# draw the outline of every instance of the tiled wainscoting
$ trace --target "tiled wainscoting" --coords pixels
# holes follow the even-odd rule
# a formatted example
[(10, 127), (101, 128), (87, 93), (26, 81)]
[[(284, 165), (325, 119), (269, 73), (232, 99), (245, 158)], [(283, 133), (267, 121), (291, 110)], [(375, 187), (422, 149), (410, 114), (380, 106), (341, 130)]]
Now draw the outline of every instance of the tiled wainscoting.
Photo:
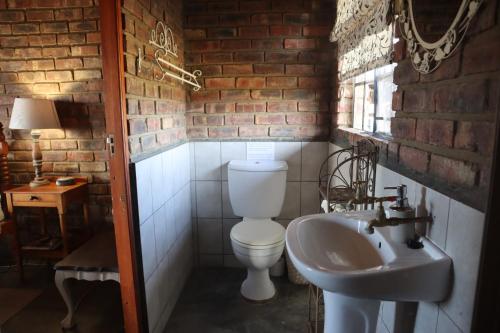
[[(234, 215), (229, 201), (227, 175), (227, 165), (230, 160), (241, 159), (246, 159), (247, 142), (192, 142), (191, 147), (191, 189), (193, 197), (192, 215), (195, 228), (197, 251), (200, 266), (232, 267), (241, 266), (233, 254), (229, 235), (232, 227), (242, 219)], [(319, 168), (322, 162), (326, 159), (328, 152), (328, 142), (275, 142), (275, 159), (287, 161), (289, 167), (287, 175), (287, 186), (284, 205), (277, 221), (285, 225), (291, 220), (299, 216), (319, 212), (319, 198), (317, 188), (317, 183)]]
[(136, 178), (138, 210), (143, 267), (149, 328), (150, 332), (162, 332), (193, 265), (193, 254), (191, 214), (190, 171), (189, 144), (186, 143), (172, 149), (135, 163), (135, 174)]
[[(417, 229), (426, 234), (431, 240), (448, 254), (453, 259), (453, 287), (448, 299), (440, 303), (433, 303), (419, 302), (414, 333), (461, 333), (470, 332), (472, 317), (484, 222), (484, 214), (420, 184), (378, 164), (375, 195), (380, 196), (394, 193), (389, 190), (384, 190), (384, 186), (392, 186), (404, 183), (408, 188), (408, 199), (411, 206), (416, 207), (418, 216), (432, 214), (435, 223), (424, 228)], [(395, 302), (383, 302), (380, 314), (380, 318), (377, 333), (399, 333), (394, 331)], [(340, 148), (330, 143), (330, 152)]]

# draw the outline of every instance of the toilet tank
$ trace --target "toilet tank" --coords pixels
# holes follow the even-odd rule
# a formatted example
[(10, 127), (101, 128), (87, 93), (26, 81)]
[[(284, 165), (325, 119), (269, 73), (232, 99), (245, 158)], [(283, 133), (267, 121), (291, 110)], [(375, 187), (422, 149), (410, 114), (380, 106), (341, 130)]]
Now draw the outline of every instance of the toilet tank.
[(232, 160), (228, 165), (228, 178), (229, 196), (234, 215), (251, 218), (269, 218), (279, 216), (284, 200), (286, 185), (286, 178), (288, 167), (287, 163), (283, 161), (261, 160)]

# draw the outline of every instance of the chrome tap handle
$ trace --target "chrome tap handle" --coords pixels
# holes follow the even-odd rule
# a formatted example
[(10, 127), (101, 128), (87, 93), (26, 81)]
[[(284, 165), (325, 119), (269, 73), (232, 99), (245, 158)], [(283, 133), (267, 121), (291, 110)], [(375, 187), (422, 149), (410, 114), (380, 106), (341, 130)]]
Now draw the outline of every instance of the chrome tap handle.
[(391, 187), (384, 187), (384, 189), (389, 189), (396, 190), (397, 192), (397, 206), (401, 208), (408, 207), (407, 190), (407, 186), (403, 184), (400, 185)]

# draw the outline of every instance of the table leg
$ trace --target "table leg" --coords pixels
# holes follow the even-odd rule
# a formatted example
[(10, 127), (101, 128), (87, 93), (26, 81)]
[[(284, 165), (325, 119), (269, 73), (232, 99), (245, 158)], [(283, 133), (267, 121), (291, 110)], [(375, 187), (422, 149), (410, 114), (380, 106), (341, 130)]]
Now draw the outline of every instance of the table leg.
[(73, 328), (75, 324), (73, 319), (74, 311), (74, 306), (70, 291), (67, 285), (67, 280), (65, 277), (64, 272), (60, 271), (56, 271), (55, 278), (55, 283), (67, 307), (68, 311), (67, 315), (61, 322), (61, 327), (64, 329), (68, 329)]
[(69, 241), (67, 233), (66, 222), (66, 218), (65, 213), (59, 213), (59, 219), (61, 234), (63, 245), (63, 254), (65, 258), (68, 255), (69, 251)]

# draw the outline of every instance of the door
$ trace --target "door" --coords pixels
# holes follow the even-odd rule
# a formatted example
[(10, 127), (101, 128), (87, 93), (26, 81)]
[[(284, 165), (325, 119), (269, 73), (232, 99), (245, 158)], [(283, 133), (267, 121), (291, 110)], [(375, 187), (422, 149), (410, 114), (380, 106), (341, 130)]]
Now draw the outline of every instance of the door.
[(143, 332), (139, 291), (139, 277), (137, 273), (137, 264), (135, 247), (137, 243), (132, 224), (133, 219), (131, 202), (130, 179), (128, 167), (129, 160), (127, 144), (127, 131), (125, 115), (125, 91), (121, 12), (121, 0), (108, 0), (100, 2), (103, 74), (104, 78), (103, 90), (104, 94), (106, 124), (110, 171), (113, 217), (120, 277), (120, 283), (125, 329), (127, 333)]

